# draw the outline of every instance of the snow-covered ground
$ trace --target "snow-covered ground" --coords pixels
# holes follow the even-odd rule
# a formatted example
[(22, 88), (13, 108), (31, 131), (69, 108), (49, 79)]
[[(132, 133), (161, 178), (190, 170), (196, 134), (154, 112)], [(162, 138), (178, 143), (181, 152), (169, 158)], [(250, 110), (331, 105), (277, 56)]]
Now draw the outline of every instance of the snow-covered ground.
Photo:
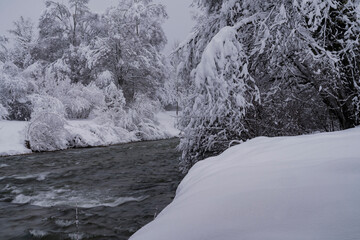
[(302, 136), (270, 138), (260, 137), (229, 149), (219, 156), (210, 158), (195, 165), (179, 186), (174, 201), (158, 215), (156, 219), (133, 235), (132, 240), (182, 240), (186, 239), (197, 240), (240, 240), (310, 240), (321, 239), (326, 240), (353, 239), (360, 239), (360, 127), (345, 131)]
[(0, 119), (0, 156), (13, 155), (31, 153), (31, 150), (27, 149), (25, 146), (25, 130), (27, 126), (28, 122), (14, 121), (1, 121)]
[[(82, 142), (77, 143), (79, 147), (83, 146), (102, 146), (130, 142), (139, 140), (134, 133), (131, 133), (123, 129), (104, 124), (98, 124), (91, 120), (75, 120), (69, 121), (65, 127), (72, 135), (76, 135)], [(25, 133), (28, 123), (29, 122), (11, 121), (0, 121), (0, 156), (14, 155), (31, 153), (31, 151), (25, 147)], [(177, 137), (179, 133), (175, 126), (176, 122), (176, 112), (161, 112), (157, 114), (158, 121), (160, 125), (160, 129), (163, 130), (168, 138), (173, 137)], [(154, 136), (154, 139), (158, 139), (160, 135), (158, 136)]]

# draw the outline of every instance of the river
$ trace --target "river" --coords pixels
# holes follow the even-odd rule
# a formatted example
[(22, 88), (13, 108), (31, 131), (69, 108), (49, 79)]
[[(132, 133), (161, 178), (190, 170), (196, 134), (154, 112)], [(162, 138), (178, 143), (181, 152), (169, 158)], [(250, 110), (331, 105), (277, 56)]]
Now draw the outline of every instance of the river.
[(133, 233), (153, 219), (174, 197), (176, 189), (183, 176), (178, 171), (178, 160), (179, 154), (175, 149), (178, 139), (158, 141), (133, 143), (100, 148), (77, 149), (48, 153), (41, 153), (22, 156), (0, 157), (0, 240), (29, 239), (128, 239)]

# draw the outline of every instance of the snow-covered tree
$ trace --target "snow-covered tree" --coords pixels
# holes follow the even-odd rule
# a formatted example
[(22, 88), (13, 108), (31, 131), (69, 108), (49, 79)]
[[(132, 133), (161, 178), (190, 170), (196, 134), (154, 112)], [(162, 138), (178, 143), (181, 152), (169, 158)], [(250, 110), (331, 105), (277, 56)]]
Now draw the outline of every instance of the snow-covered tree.
[(122, 89), (128, 102), (135, 101), (134, 96), (138, 93), (147, 94), (154, 97), (156, 91), (163, 83), (167, 69), (164, 63), (164, 56), (160, 53), (166, 42), (166, 38), (162, 29), (161, 25), (166, 17), (164, 6), (145, 0), (138, 1), (130, 0), (122, 0), (117, 7), (110, 8), (104, 17), (103, 22), (107, 32), (102, 36), (97, 37), (93, 43), (90, 51), (88, 55), (88, 61), (91, 69), (98, 68), (110, 71), (116, 80), (116, 84)]
[[(69, 0), (68, 5), (63, 3), (48, 0), (44, 3), (46, 4), (46, 9), (41, 17), (39, 26), (40, 30), (40, 42), (46, 45), (42, 47), (54, 47), (58, 43), (63, 46), (67, 46), (71, 44), (73, 46), (79, 46), (83, 42), (89, 42), (93, 36), (90, 34), (92, 27), (91, 25), (96, 18), (89, 10), (88, 5), (89, 0)], [(59, 51), (66, 49), (56, 49)]]
[(90, 71), (87, 67), (87, 63), (86, 54), (87, 46), (99, 33), (98, 25), (95, 23), (99, 21), (99, 16), (91, 13), (87, 6), (89, 1), (90, 0), (69, 0), (67, 4), (48, 0), (46, 3), (46, 9), (40, 19), (39, 28), (39, 38), (37, 46), (34, 50), (33, 53), (36, 59), (42, 60), (51, 63), (61, 59), (69, 66), (70, 71), (68, 77), (75, 83), (81, 82), (82, 83), (87, 84), (93, 79)]
[[(190, 110), (184, 112), (182, 123), (186, 131), (180, 148), (184, 150), (184, 160), (188, 159), (189, 149), (201, 149), (193, 152), (194, 160), (203, 158), (199, 153), (212, 151), (204, 141), (216, 124), (211, 125), (212, 121), (208, 120), (207, 127), (203, 127), (201, 132), (196, 132), (200, 124), (192, 117), (193, 109), (222, 106), (217, 102), (212, 102), (205, 99), (194, 101), (196, 95), (202, 95), (204, 91), (198, 87), (198, 70), (206, 60), (215, 62), (217, 67), (221, 66), (206, 52), (226, 29), (235, 29), (236, 41), (240, 44), (245, 61), (240, 61), (239, 70), (245, 65), (249, 76), (260, 90), (262, 103), (256, 105), (250, 119), (243, 119), (237, 128), (242, 130), (244, 125), (249, 137), (261, 135), (290, 135), (316, 131), (325, 131), (348, 128), (359, 124), (359, 74), (358, 53), (359, 9), (357, 1), (318, 0), (314, 1), (302, 0), (286, 1), (234, 0), (212, 1), (195, 0), (193, 4), (201, 8), (203, 13), (197, 17), (198, 23), (192, 36), (177, 49), (176, 53), (183, 58), (179, 73), (183, 84), (189, 89), (185, 103)], [(219, 95), (211, 84), (205, 83), (208, 99), (217, 99)], [(221, 40), (223, 45), (232, 38), (228, 37)], [(235, 90), (236, 93), (243, 94), (240, 90)], [(235, 74), (233, 79), (240, 79)], [(218, 150), (225, 150), (225, 145)]]
[(5, 63), (7, 61), (8, 57), (8, 50), (6, 46), (6, 45), (8, 42), (8, 38), (4, 36), (0, 36), (0, 62)]
[(321, 58), (325, 58), (332, 68), (330, 69), (323, 67), (321, 73), (322, 78), (317, 78), (318, 84), (311, 83), (317, 88), (322, 88), (322, 92), (321, 97), (333, 114), (339, 121), (341, 128), (349, 128), (359, 124), (359, 113), (357, 109), (360, 93), (359, 89), (360, 81), (359, 76), (360, 66), (359, 57), (360, 52), (359, 45), (360, 23), (359, 8), (360, 6), (358, 1), (351, 0), (343, 1), (330, 1), (318, 0), (307, 4), (304, 2), (298, 7), (305, 16), (309, 16), (307, 24), (320, 50), (316, 53), (316, 57)]
[[(75, 0), (59, 1), (46, 0), (44, 10), (37, 29), (33, 28), (33, 22), (23, 18), (15, 22), (15, 26), (10, 32), (15, 43), (8, 42), (8, 37), (0, 37), (0, 119), (5, 117), (11, 120), (31, 120), (28, 131), (28, 138), (31, 148), (36, 151), (44, 151), (68, 148), (78, 144), (83, 147), (89, 145), (81, 132), (70, 137), (68, 130), (76, 132), (76, 127), (67, 124), (69, 119), (91, 119), (98, 127), (88, 127), (98, 135), (104, 128), (111, 136), (111, 142), (117, 142), (121, 139), (150, 139), (166, 137), (163, 130), (159, 128), (153, 112), (159, 109), (158, 99), (168, 74), (167, 63), (164, 56), (161, 52), (166, 44), (166, 38), (161, 25), (167, 16), (163, 5), (154, 3), (150, 0), (121, 0), (118, 6), (110, 8), (105, 14), (93, 14), (88, 7), (89, 0)], [(94, 136), (93, 143), (99, 144), (96, 138), (101, 136)]]
[[(289, 127), (294, 128), (302, 126), (295, 131), (297, 134), (311, 130), (329, 130), (334, 129), (329, 123), (335, 120), (335, 129), (343, 129), (357, 125), (356, 100), (359, 93), (358, 86), (357, 72), (358, 46), (357, 33), (360, 29), (356, 15), (355, 1), (329, 1), (325, 0), (311, 1), (303, 1), (276, 3), (258, 29), (255, 41), (258, 47), (253, 50), (254, 59), (252, 61), (254, 72), (254, 77), (266, 87), (264, 93), (269, 101), (265, 110), (273, 111), (276, 105), (270, 104), (273, 102), (289, 104), (286, 112), (295, 106), (301, 114), (294, 112), (289, 115), (295, 124)], [(279, 111), (279, 120), (285, 123), (289, 118), (282, 119)], [(280, 124), (280, 128), (284, 129), (284, 124)], [(322, 123), (314, 126), (313, 122)], [(269, 89), (275, 90), (270, 94)], [(308, 120), (301, 116), (308, 116)], [(258, 71), (264, 68), (267, 71)], [(284, 97), (278, 98), (281, 93)]]
[(180, 148), (183, 152), (183, 165), (186, 168), (194, 164), (197, 160), (205, 157), (206, 153), (211, 152), (218, 152), (228, 147), (233, 140), (248, 139), (245, 118), (249, 108), (253, 107), (254, 103), (259, 101), (259, 93), (254, 81), (248, 71), (248, 57), (244, 51), (242, 45), (239, 41), (236, 29), (232, 27), (224, 27), (213, 38), (207, 46), (197, 67), (193, 73), (195, 82), (195, 90), (189, 102), (189, 106), (184, 110), (184, 116), (180, 123), (184, 128), (184, 137), (181, 141)]
[(31, 105), (27, 96), (32, 93), (36, 90), (36, 86), (33, 81), (27, 79), (22, 76), (21, 71), (16, 65), (10, 62), (4, 64), (0, 64), (0, 103), (7, 109), (8, 113), (8, 118), (12, 120), (29, 120), (31, 112)]
[(14, 22), (14, 28), (9, 31), (13, 37), (15, 43), (13, 48), (10, 53), (12, 62), (20, 68), (24, 69), (32, 64), (33, 59), (31, 53), (35, 43), (34, 25), (31, 19), (25, 19), (21, 16), (20, 19)]

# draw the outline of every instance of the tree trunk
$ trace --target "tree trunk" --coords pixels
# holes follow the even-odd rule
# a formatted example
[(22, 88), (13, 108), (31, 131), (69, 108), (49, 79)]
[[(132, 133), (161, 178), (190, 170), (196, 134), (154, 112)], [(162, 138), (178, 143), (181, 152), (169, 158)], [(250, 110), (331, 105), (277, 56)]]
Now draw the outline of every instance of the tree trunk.
[[(346, 96), (343, 96), (342, 89), (337, 89), (331, 94), (323, 90), (319, 92), (319, 89), (321, 89), (321, 85), (319, 83), (308, 68), (303, 64), (301, 64), (298, 60), (291, 58), (299, 71), (303, 74), (304, 78), (303, 79), (308, 83), (312, 85), (315, 91), (318, 91), (321, 98), (323, 102), (328, 108), (331, 113), (336, 117), (340, 125), (341, 129), (347, 129), (352, 128), (356, 125), (355, 121), (352, 116), (352, 112), (351, 109), (346, 102)], [(344, 102), (343, 104), (340, 102)]]

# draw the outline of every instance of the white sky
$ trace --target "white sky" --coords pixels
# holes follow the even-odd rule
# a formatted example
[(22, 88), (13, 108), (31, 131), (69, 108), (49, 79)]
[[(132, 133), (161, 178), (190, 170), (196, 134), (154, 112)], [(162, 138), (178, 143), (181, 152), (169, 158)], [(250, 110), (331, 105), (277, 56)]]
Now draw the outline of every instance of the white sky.
[[(168, 39), (168, 45), (165, 51), (168, 52), (171, 47), (176, 40), (183, 41), (190, 32), (194, 23), (191, 18), (189, 6), (193, 0), (155, 0), (155, 2), (159, 2), (165, 5), (169, 16), (169, 18), (163, 27)], [(0, 0), (0, 35), (7, 35), (7, 30), (11, 29), (13, 22), (21, 16), (32, 19), (36, 24), (45, 7), (44, 0)], [(118, 0), (90, 0), (90, 6), (91, 10), (99, 13), (103, 12), (106, 8), (117, 4)], [(63, 2), (67, 0), (59, 0)]]

